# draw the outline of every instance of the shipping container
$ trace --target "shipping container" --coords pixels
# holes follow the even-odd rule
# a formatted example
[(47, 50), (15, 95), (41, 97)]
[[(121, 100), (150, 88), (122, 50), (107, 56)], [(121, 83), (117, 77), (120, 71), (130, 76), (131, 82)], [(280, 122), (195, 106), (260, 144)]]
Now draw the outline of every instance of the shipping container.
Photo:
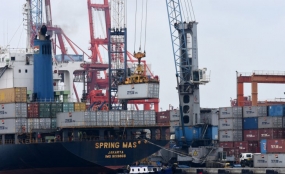
[(119, 85), (118, 88), (118, 99), (146, 99), (159, 98), (159, 83), (140, 83), (142, 84), (137, 84)]
[(271, 116), (273, 117), (258, 117), (258, 127), (259, 129), (264, 128), (282, 128), (283, 122), (282, 124), (283, 120), (282, 117), (277, 117), (273, 116), (275, 117)]
[(97, 120), (95, 121), (97, 121), (97, 125), (100, 126), (108, 126), (109, 124), (109, 112), (107, 111), (97, 111), (97, 117), (96, 115)]
[(56, 114), (60, 112), (63, 112), (63, 103), (51, 103), (51, 117), (56, 117)]
[(205, 136), (204, 138), (207, 139), (218, 140), (218, 126), (212, 126), (208, 127), (206, 131)]
[(23, 133), (27, 133), (28, 129), (27, 128), (27, 118), (16, 118), (16, 124), (15, 129), (16, 127), (16, 133), (22, 134)]
[(249, 117), (254, 117), (267, 116), (267, 107), (265, 106), (244, 106), (243, 109), (243, 116), (244, 118)]
[(268, 166), (266, 167), (271, 168), (284, 168), (285, 166), (285, 154), (267, 154), (268, 158)]
[(81, 126), (85, 126), (84, 117), (85, 112), (66, 112), (62, 113), (58, 113), (57, 115), (57, 117), (56, 124), (57, 122), (57, 127), (68, 127)]
[(256, 153), (260, 153), (260, 142), (258, 141), (248, 141), (248, 152)]
[(56, 119), (57, 118), (51, 118), (51, 129), (56, 129), (57, 128)]
[(242, 141), (243, 138), (242, 133), (243, 133), (242, 130), (219, 130), (219, 141), (223, 142), (228, 141)]
[(233, 148), (234, 146), (234, 142), (230, 141), (232, 142), (219, 142), (219, 147), (228, 148)]
[(170, 110), (167, 111), (157, 112), (156, 113), (156, 122), (159, 123), (169, 123), (170, 121)]
[(109, 125), (112, 126), (119, 126), (120, 124), (120, 119), (121, 111), (117, 111), (115, 110), (113, 111), (109, 111)]
[(222, 107), (220, 108), (219, 109), (219, 118), (242, 118), (242, 107)]
[(228, 118), (226, 119), (219, 119), (219, 130), (239, 130), (243, 128), (242, 126), (242, 122), (243, 122), (242, 118)]
[(171, 121), (170, 124), (170, 133), (175, 133), (175, 128), (180, 126), (180, 121)]
[(137, 126), (138, 125), (144, 125), (144, 112), (142, 111), (134, 111), (136, 110), (132, 111), (133, 123), (133, 124)]
[(267, 146), (267, 140), (265, 139), (261, 139), (260, 142), (260, 150), (261, 154), (266, 154), (267, 152), (266, 144)]
[(180, 119), (180, 111), (178, 110), (170, 110), (170, 121), (179, 121)]
[(243, 151), (248, 152), (248, 148), (249, 144), (248, 141), (237, 141), (235, 142), (234, 143), (234, 147), (235, 147)]
[(219, 113), (219, 109), (201, 109), (200, 120), (200, 122), (205, 124), (209, 124), (213, 126), (218, 126), (219, 122), (218, 124)]
[(85, 125), (92, 126), (97, 126), (97, 112), (96, 111), (93, 111), (89, 112), (84, 112), (84, 118), (87, 117), (88, 118), (90, 112), (90, 121), (86, 123), (88, 124)]
[(285, 153), (285, 139), (267, 139), (266, 142), (266, 149), (267, 153)]
[(133, 125), (133, 121), (132, 112), (131, 110), (122, 110), (121, 113), (120, 125), (125, 126)]
[(155, 125), (156, 123), (156, 118), (155, 111), (154, 110), (150, 110), (148, 111), (144, 111), (144, 125)]
[(33, 131), (35, 129), (39, 129), (39, 119), (37, 118), (29, 118), (27, 119), (28, 121), (28, 129), (29, 131)]
[(284, 138), (284, 130), (281, 128), (276, 128), (272, 129), (259, 129), (259, 138), (262, 139), (280, 139)]
[(14, 88), (10, 88), (0, 89), (0, 103), (23, 103), (27, 102), (27, 88), (25, 87), (16, 87)]
[(259, 136), (259, 131), (257, 130), (243, 130), (243, 135), (244, 141), (258, 141), (260, 139)]
[(0, 118), (15, 118), (22, 117), (26, 118), (27, 116), (27, 103), (7, 103), (3, 104), (0, 104)]
[[(185, 127), (185, 138), (187, 142), (191, 142), (192, 141), (200, 138), (201, 134), (200, 135), (201, 131), (201, 128), (197, 127)], [(181, 140), (182, 135), (183, 136), (182, 132), (182, 128), (180, 127), (181, 128), (177, 128), (175, 131), (175, 138), (179, 140)]]
[(281, 116), (279, 117), (285, 116), (284, 113), (285, 115), (284, 108), (285, 110), (285, 105), (271, 105), (273, 106), (268, 106), (268, 115), (271, 116)]
[(51, 117), (51, 103), (47, 103), (49, 102), (45, 103), (39, 103), (39, 117), (45, 118), (50, 117)]
[(246, 130), (258, 129), (258, 119), (255, 117), (251, 117), (253, 118), (243, 118), (243, 129)]
[(39, 118), (39, 128), (42, 129), (51, 129), (51, 118)]
[(38, 118), (39, 116), (39, 103), (27, 103), (27, 114), (28, 118)]
[(254, 154), (254, 159), (253, 157), (254, 162), (252, 163), (254, 163), (254, 167), (257, 168), (267, 168), (268, 166), (268, 158), (267, 154)]
[(66, 102), (68, 103), (63, 103), (63, 112), (74, 112), (74, 103), (70, 102)]
[(74, 103), (74, 111), (85, 111), (86, 109), (86, 103), (81, 102), (79, 103)]
[(26, 133), (27, 131), (27, 122), (26, 118), (11, 118), (9, 119), (1, 119), (0, 132), (0, 134), (17, 134)]

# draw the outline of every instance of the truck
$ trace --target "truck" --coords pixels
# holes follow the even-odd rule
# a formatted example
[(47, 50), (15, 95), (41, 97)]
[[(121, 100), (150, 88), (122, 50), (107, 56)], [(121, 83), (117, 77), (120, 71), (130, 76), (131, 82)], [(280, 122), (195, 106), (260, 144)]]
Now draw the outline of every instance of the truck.
[(257, 154), (261, 154), (259, 153), (241, 153), (240, 155), (240, 159), (239, 159), (240, 161), (240, 165), (243, 167), (247, 167), (245, 166), (252, 167), (253, 167), (254, 162), (253, 164), (254, 155)]

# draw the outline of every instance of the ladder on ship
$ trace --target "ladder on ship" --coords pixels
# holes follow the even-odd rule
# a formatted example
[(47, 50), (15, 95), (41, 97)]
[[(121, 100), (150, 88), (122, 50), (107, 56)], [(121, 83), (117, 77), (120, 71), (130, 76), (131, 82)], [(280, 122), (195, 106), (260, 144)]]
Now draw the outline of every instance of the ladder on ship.
[(8, 65), (6, 65), (6, 66), (0, 69), (0, 79), (2, 77), (5, 72), (8, 68)]

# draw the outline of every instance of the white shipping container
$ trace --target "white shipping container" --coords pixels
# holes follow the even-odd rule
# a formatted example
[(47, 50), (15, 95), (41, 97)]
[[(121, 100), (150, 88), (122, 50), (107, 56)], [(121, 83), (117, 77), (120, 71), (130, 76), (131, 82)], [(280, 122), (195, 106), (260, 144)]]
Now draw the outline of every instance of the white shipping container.
[(26, 133), (27, 131), (27, 119), (25, 118), (16, 118), (15, 122), (16, 120), (16, 128), (15, 126), (16, 130), (16, 133)]
[(219, 133), (219, 140), (220, 142), (233, 141), (242, 141), (243, 137), (242, 134), (242, 130), (220, 130)]
[(159, 83), (144, 83), (140, 84), (136, 84), (120, 85), (118, 87), (118, 99), (142, 99), (159, 98)]
[(243, 109), (243, 117), (256, 117), (267, 116), (267, 107), (265, 106), (244, 106)]
[(121, 111), (109, 111), (109, 124), (110, 126), (114, 125), (115, 126), (120, 125), (120, 119)]
[(133, 124), (137, 126), (140, 125), (144, 125), (144, 115), (142, 115), (140, 114), (144, 112), (138, 111), (133, 111), (133, 115), (132, 113), (133, 119)]
[(109, 112), (107, 111), (97, 111), (97, 118), (96, 122), (97, 120), (97, 125), (100, 126), (102, 125), (107, 126), (109, 125)]
[(266, 154), (254, 154), (253, 160), (254, 162), (254, 167), (257, 168), (267, 168), (268, 166), (268, 155)]
[(268, 167), (271, 168), (284, 168), (285, 164), (285, 154), (267, 154), (268, 156)]
[(144, 111), (144, 125), (155, 125), (156, 123), (156, 115), (154, 110), (150, 110), (148, 111)]
[(242, 118), (232, 119), (234, 118), (229, 118), (225, 119), (219, 119), (219, 130), (231, 130), (236, 129), (234, 130), (238, 129), (239, 130), (243, 128), (242, 126), (243, 122)]
[(170, 121), (170, 133), (175, 133), (175, 129), (180, 126), (180, 121)]
[(178, 110), (171, 110), (170, 113), (170, 121), (179, 121), (180, 119), (180, 111)]
[(134, 124), (133, 123), (133, 119), (132, 114), (133, 112), (129, 110), (125, 110), (127, 111), (121, 111), (120, 121), (120, 125), (125, 126)]
[(57, 115), (57, 119), (56, 124), (57, 122), (57, 127), (66, 127), (81, 126), (85, 126), (84, 117), (85, 112), (66, 112), (62, 113), (58, 113)]
[(242, 107), (222, 107), (220, 108), (219, 109), (219, 118), (242, 118)]
[(40, 118), (39, 121), (39, 128), (42, 129), (51, 129), (51, 118)]
[(0, 134), (8, 134), (12, 133), (12, 134), (16, 133), (16, 119), (1, 119), (0, 130)]
[(28, 118), (28, 122), (27, 120), (28, 124), (27, 122), (28, 131), (32, 131), (34, 129), (39, 129), (39, 119), (37, 118)]
[(283, 125), (282, 121), (283, 123), (283, 118), (281, 117), (276, 116), (278, 117), (271, 116), (273, 117), (258, 117), (258, 126), (259, 130), (261, 128), (282, 128)]
[(27, 117), (27, 103), (7, 103), (5, 104), (0, 104), (0, 118), (14, 118), (23, 117)]
[(200, 122), (205, 124), (209, 124), (214, 126), (218, 126), (219, 122), (218, 123), (219, 114), (219, 110), (217, 109), (211, 109), (211, 111), (209, 112), (201, 112), (200, 117)]

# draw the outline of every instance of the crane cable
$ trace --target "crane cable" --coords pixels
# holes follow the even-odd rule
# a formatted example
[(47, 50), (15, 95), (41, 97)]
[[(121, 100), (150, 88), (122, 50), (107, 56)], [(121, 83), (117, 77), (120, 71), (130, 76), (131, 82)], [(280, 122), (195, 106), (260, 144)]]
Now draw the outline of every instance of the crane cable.
[(135, 13), (135, 26), (134, 39), (134, 52), (135, 52), (136, 38), (136, 24), (137, 10), (137, 0), (136, 0), (136, 4)]
[(142, 28), (143, 14), (143, 0), (142, 3), (142, 8), (141, 21), (141, 25), (140, 38), (140, 42), (139, 51), (141, 51), (141, 44), (142, 32)]
[(145, 37), (144, 50), (145, 52), (146, 44), (146, 38), (147, 24), (147, 8), (148, 0), (146, 0), (146, 12), (145, 25)]

